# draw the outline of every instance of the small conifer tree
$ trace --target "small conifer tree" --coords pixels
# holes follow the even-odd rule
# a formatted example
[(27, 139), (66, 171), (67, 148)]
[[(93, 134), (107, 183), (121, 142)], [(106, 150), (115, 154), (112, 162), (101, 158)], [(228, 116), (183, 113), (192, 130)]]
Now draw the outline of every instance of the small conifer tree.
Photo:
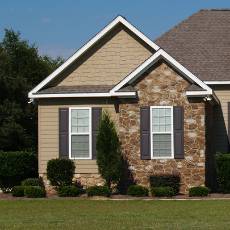
[(105, 179), (106, 183), (106, 184), (110, 189), (112, 183), (118, 183), (120, 179), (121, 175), (122, 161), (120, 145), (119, 139), (116, 130), (114, 123), (107, 112), (103, 112), (102, 118), (100, 122), (98, 135), (97, 136), (96, 151), (97, 149), (97, 162), (100, 174)]

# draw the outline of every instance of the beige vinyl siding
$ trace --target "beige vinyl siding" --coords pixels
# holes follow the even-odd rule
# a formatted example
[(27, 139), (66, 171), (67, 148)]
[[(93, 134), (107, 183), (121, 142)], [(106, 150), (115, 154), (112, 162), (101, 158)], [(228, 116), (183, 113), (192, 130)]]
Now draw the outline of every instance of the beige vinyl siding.
[[(115, 111), (114, 105), (110, 103), (106, 104), (108, 101), (99, 101), (94, 104), (91, 103), (95, 100), (91, 98), (91, 102), (89, 105), (89, 101), (81, 99), (65, 99), (67, 100), (61, 99), (66, 102), (60, 104), (59, 100), (54, 99), (49, 101), (44, 99), (39, 101), (38, 108), (38, 128), (39, 136), (38, 141), (39, 171), (39, 175), (46, 173), (46, 169), (48, 160), (58, 158), (59, 156), (59, 112), (59, 108), (74, 107), (101, 107), (110, 113), (113, 120), (117, 123), (118, 116)], [(98, 173), (98, 169), (97, 165), (96, 160), (75, 160), (76, 169), (76, 173)]]
[(68, 77), (62, 76), (61, 78), (64, 79), (57, 84), (63, 86), (82, 85), (112, 85), (116, 84), (143, 62), (149, 57), (151, 56), (154, 51), (148, 47), (145, 47), (142, 42), (137, 39), (131, 32), (121, 26), (116, 28), (108, 35), (98, 44), (87, 53), (80, 59), (71, 68), (67, 73)]
[(226, 86), (219, 86), (214, 88), (214, 91), (216, 95), (220, 101), (220, 106), (216, 106), (214, 112), (215, 125), (216, 141), (216, 151), (221, 152), (227, 152), (228, 150), (228, 102), (230, 102), (230, 87)]

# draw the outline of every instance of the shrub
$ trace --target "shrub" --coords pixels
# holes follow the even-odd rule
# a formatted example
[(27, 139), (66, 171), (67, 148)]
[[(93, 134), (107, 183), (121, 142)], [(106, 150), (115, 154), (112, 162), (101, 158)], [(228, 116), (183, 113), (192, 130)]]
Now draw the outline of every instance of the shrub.
[(121, 177), (122, 167), (122, 159), (121, 155), (120, 144), (117, 132), (116, 131), (115, 126), (109, 115), (107, 113), (103, 113), (103, 115), (99, 125), (99, 129), (98, 132), (96, 145), (97, 155), (97, 162), (100, 174), (101, 174), (102, 178), (104, 178), (108, 187), (111, 188), (111, 183), (118, 183)]
[(0, 188), (5, 192), (10, 191), (14, 186), (19, 185), (20, 185), (21, 181), (27, 178), (32, 177), (37, 177), (37, 158), (34, 153), (30, 152), (26, 152), (20, 151), (22, 152), (0, 152)]
[(49, 160), (47, 166), (47, 177), (50, 181), (53, 186), (60, 186), (71, 185), (75, 169), (75, 166), (73, 161), (69, 159), (51, 159), (53, 160)]
[(152, 195), (158, 197), (171, 197), (175, 195), (176, 195), (175, 191), (172, 187), (166, 186), (164, 187), (152, 187), (151, 190)]
[(72, 184), (79, 189), (80, 193), (81, 194), (85, 194), (86, 192), (86, 191), (80, 181), (76, 181)]
[(128, 189), (127, 194), (133, 196), (141, 197), (142, 196), (148, 196), (148, 192), (149, 192), (147, 188), (140, 185), (132, 185), (128, 187)]
[(24, 186), (14, 186), (12, 189), (12, 196), (17, 197), (23, 197), (24, 195)]
[(217, 176), (217, 180), (218, 186), (220, 191), (224, 193), (230, 193), (230, 154), (218, 154), (216, 157), (216, 164)]
[(180, 185), (180, 176), (178, 175), (153, 175), (151, 176), (150, 177), (150, 187), (170, 187), (174, 189), (174, 193), (177, 194), (179, 193)]
[(204, 186), (199, 186), (197, 187), (193, 187), (189, 189), (189, 196), (191, 197), (195, 196), (199, 196), (203, 197), (204, 196), (208, 196), (208, 195), (210, 191), (208, 190), (210, 189)]
[(109, 197), (110, 195), (110, 191), (108, 187), (106, 186), (91, 186), (93, 187), (89, 187), (86, 191), (87, 191), (87, 195), (90, 196), (104, 196)]
[(71, 185), (73, 186), (63, 186), (58, 188), (58, 195), (61, 197), (75, 197), (80, 195), (81, 194), (81, 190), (75, 186)]
[(39, 178), (28, 178), (22, 181), (21, 184), (23, 186), (39, 186), (43, 188), (45, 187), (44, 184), (43, 180), (40, 176)]
[(24, 195), (29, 198), (41, 198), (46, 196), (46, 192), (45, 189), (44, 189), (39, 186), (25, 186), (24, 189)]

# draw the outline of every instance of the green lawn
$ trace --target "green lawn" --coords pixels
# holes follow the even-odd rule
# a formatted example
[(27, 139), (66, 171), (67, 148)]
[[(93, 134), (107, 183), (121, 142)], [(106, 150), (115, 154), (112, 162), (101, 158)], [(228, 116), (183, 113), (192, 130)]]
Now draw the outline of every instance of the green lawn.
[(63, 229), (65, 230), (74, 229), (78, 230), (83, 229), (91, 230), (90, 229), (106, 230), (113, 229), (165, 229), (217, 229), (230, 229), (230, 201), (141, 201), (104, 201), (82, 200), (13, 200), (5, 201), (0, 201), (0, 229)]

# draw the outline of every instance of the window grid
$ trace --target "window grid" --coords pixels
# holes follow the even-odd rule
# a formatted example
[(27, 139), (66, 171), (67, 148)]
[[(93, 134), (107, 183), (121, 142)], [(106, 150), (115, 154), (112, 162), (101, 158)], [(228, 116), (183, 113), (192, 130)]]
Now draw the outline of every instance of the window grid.
[[(70, 129), (69, 136), (69, 158), (72, 159), (91, 159), (92, 155), (91, 148), (91, 108), (79, 107), (77, 108), (69, 108), (69, 131)], [(73, 146), (74, 148), (73, 144), (78, 144), (80, 143), (82, 149), (81, 154), (77, 155), (79, 156), (74, 156), (74, 153), (72, 152)], [(80, 113), (83, 111), (87, 111), (87, 115), (80, 115), (79, 117), (79, 111)], [(88, 136), (88, 140), (83, 141), (84, 136)], [(84, 123), (79, 125), (80, 120), (84, 120), (83, 119), (85, 120)], [(80, 140), (82, 140), (81, 144), (80, 142), (75, 137), (78, 136)], [(85, 130), (80, 129), (84, 126)], [(88, 151), (85, 150), (86, 147), (88, 147)], [(76, 124), (73, 124), (75, 120)], [(78, 150), (81, 150), (81, 149), (78, 148)], [(72, 117), (75, 116), (76, 114), (76, 117)], [(85, 148), (82, 147), (83, 145)], [(86, 156), (87, 153), (88, 156)]]
[[(174, 152), (173, 147), (173, 107), (171, 106), (152, 106), (151, 108), (150, 106), (151, 132), (151, 157), (154, 159), (160, 159), (173, 158)], [(153, 153), (155, 152), (156, 154)]]

